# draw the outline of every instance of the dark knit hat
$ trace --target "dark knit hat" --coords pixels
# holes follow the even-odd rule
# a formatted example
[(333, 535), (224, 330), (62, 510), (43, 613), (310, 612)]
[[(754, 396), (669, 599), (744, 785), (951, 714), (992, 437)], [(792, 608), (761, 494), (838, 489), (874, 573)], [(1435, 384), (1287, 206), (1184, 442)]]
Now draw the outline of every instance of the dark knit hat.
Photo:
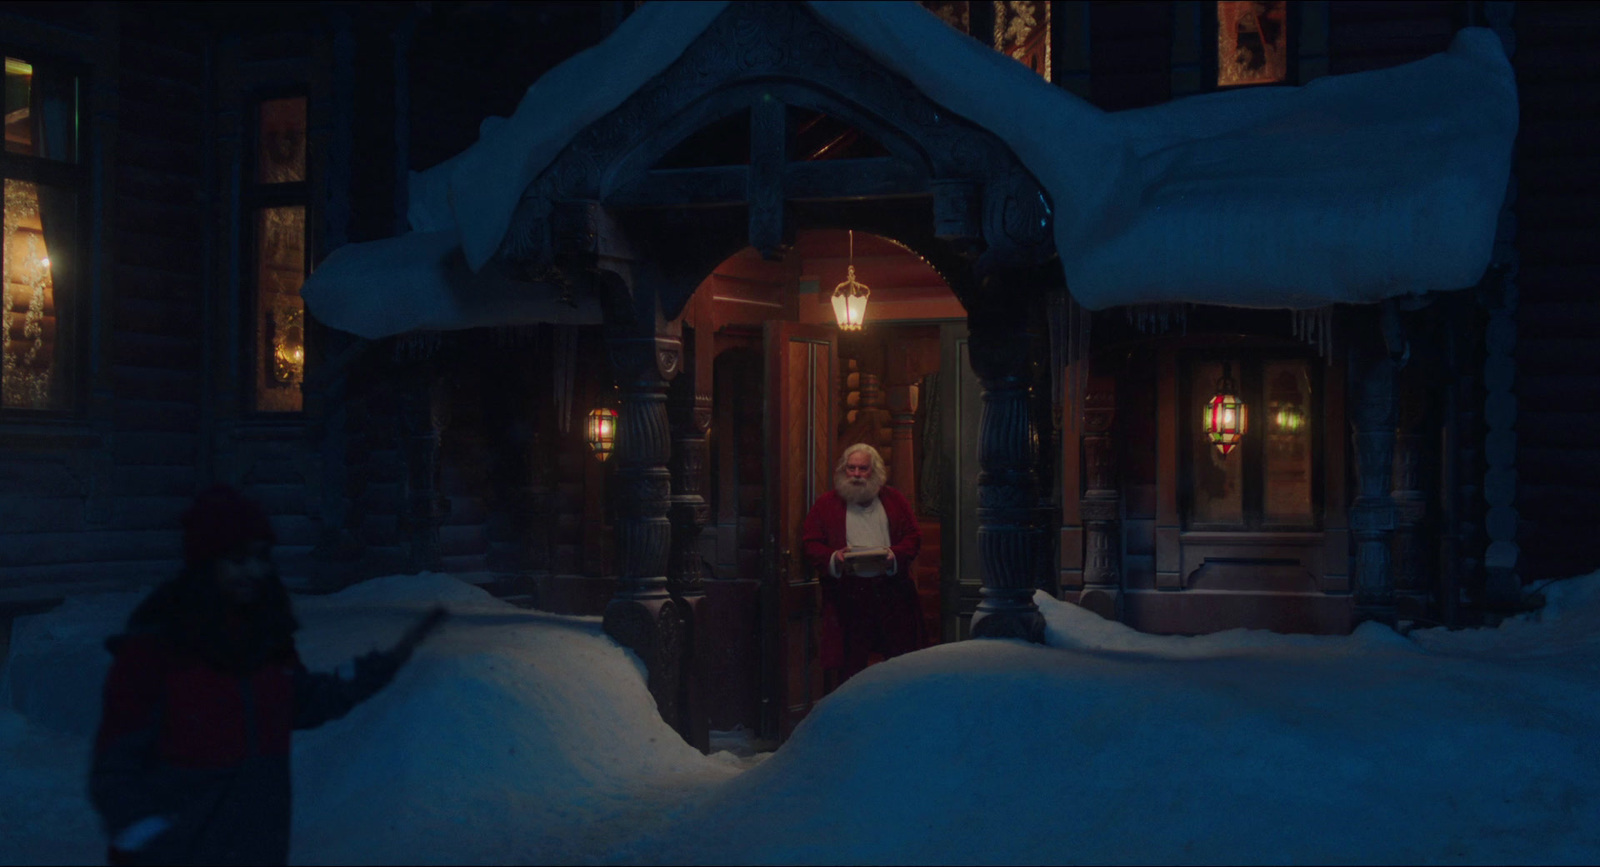
[(183, 516), (185, 562), (191, 566), (215, 559), (251, 542), (275, 543), (276, 537), (267, 515), (259, 505), (229, 485), (219, 484), (199, 493), (191, 507)]

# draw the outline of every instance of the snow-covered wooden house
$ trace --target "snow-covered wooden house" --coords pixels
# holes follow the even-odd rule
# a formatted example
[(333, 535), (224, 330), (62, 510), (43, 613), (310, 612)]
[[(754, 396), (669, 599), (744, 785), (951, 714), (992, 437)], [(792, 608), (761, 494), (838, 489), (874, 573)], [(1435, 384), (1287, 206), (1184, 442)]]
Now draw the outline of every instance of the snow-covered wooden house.
[[(7, 27), (6, 273), (0, 605), (13, 615), (75, 592), (152, 583), (177, 568), (177, 516), (197, 486), (228, 480), (267, 503), (280, 536), (280, 568), (299, 589), (324, 592), (394, 571), (445, 570), (547, 611), (593, 615), (646, 662), (661, 711), (693, 743), (738, 724), (783, 737), (827, 688), (816, 659), (817, 585), (798, 555), (799, 523), (845, 443), (875, 442), (917, 509), (926, 545), (914, 571), (932, 637), (1039, 636), (1038, 590), (1153, 632), (1198, 633), (1238, 627), (1342, 633), (1362, 621), (1478, 624), (1519, 605), (1521, 584), (1600, 566), (1593, 540), (1571, 532), (1600, 511), (1592, 458), (1595, 301), (1577, 227), (1593, 208), (1593, 152), (1562, 137), (1593, 76), (1580, 49), (1600, 18), (1579, 6), (1485, 3), (738, 3), (102, 5), (0, 8)], [(868, 286), (864, 327), (841, 328), (833, 299)]]

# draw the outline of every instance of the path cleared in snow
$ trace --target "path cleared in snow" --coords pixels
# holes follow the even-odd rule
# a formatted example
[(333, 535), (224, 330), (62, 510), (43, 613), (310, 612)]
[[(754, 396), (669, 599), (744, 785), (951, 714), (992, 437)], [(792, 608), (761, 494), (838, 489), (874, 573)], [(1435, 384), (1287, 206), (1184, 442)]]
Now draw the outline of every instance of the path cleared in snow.
[[(1552, 587), (1547, 610), (1489, 631), (1396, 633), (1370, 624), (1348, 637), (1283, 636), (1242, 630), (1192, 639), (1142, 635), (1040, 594), (1050, 646), (984, 640), (936, 647), (873, 667), (820, 704), (784, 748), (762, 763), (698, 754), (656, 716), (638, 660), (604, 636), (597, 620), (519, 610), (455, 579), (434, 575), (383, 577), (329, 597), (297, 598), (302, 656), (324, 670), (394, 639), (428, 606), (441, 601), (457, 614), (386, 690), (342, 720), (297, 736), (294, 859), (297, 863), (887, 863), (1138, 862), (1595, 863), (1600, 854), (1600, 573)], [(103, 851), (82, 787), (97, 686), (108, 660), (97, 643), (128, 614), (136, 594), (76, 598), (55, 612), (20, 621), (0, 697), (27, 715), (0, 709), (0, 863), (71, 863), (96, 860)]]

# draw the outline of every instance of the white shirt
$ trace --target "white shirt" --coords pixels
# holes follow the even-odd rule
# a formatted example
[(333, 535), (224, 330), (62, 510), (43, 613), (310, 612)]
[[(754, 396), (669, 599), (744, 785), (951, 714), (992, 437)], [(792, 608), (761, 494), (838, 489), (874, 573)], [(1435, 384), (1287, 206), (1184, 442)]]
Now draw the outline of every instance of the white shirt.
[[(879, 498), (875, 497), (864, 506), (846, 502), (845, 515), (846, 541), (850, 548), (891, 548), (890, 531), (886, 512)], [(842, 564), (839, 557), (830, 558), (830, 571), (836, 578), (842, 574)], [(887, 572), (892, 575), (897, 572), (897, 561), (891, 557)], [(863, 569), (855, 573), (862, 577), (872, 577), (880, 573)]]

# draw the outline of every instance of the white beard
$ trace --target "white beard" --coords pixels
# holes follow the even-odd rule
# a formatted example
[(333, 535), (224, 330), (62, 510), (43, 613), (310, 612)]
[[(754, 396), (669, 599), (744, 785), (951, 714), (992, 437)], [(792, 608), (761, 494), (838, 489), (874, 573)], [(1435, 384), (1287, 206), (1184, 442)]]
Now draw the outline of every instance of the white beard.
[(839, 473), (835, 478), (835, 488), (840, 497), (850, 504), (864, 507), (878, 497), (883, 483), (870, 478), (864, 479), (854, 479)]

